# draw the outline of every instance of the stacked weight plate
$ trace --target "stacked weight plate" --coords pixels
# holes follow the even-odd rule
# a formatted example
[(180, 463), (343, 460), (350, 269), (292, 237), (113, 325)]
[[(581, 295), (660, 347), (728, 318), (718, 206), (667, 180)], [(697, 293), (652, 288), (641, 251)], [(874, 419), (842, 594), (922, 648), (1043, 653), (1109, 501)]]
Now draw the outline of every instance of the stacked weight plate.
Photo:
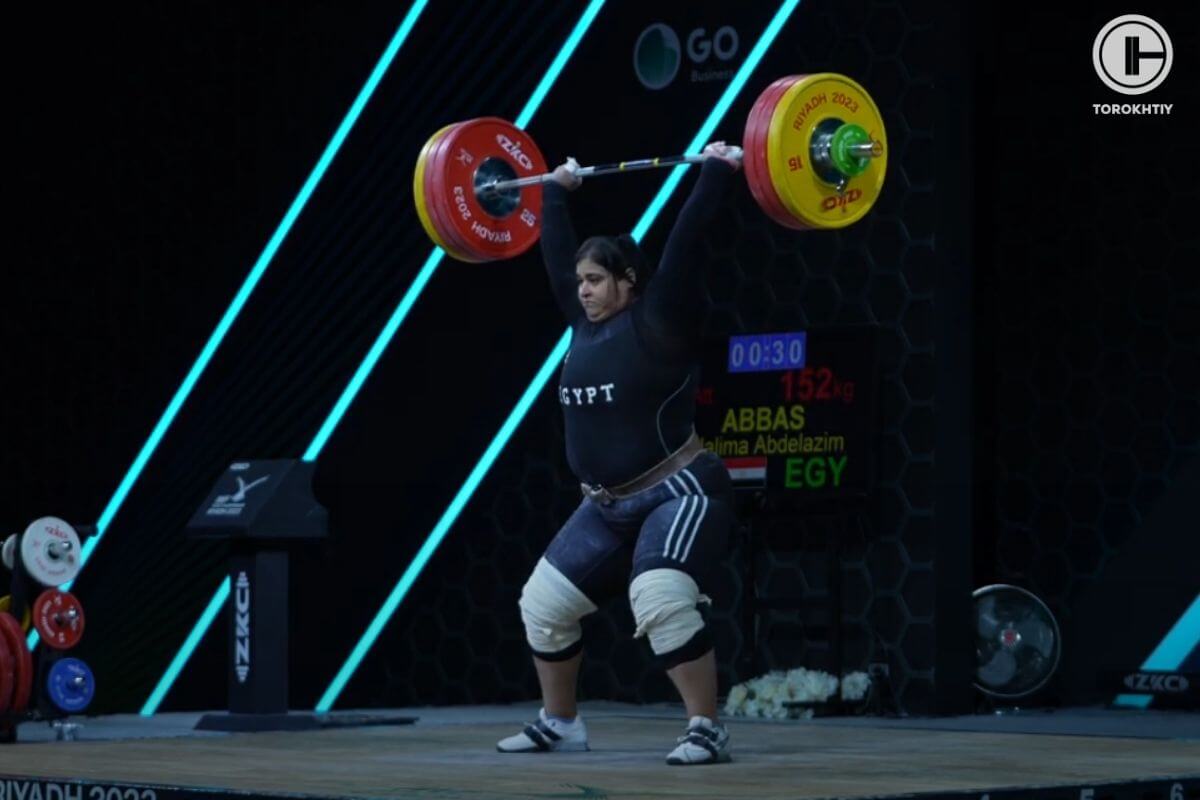
[[(881, 115), (873, 100), (859, 84), (844, 76), (832, 73), (787, 76), (770, 84), (758, 97), (748, 117), (743, 140), (744, 162), (749, 188), (758, 203), (775, 222), (794, 229), (841, 228), (859, 221), (871, 208), (882, 190), (887, 164), (886, 134)], [(852, 176), (841, 173), (826, 160), (827, 142), (843, 126), (861, 127), (872, 146), (873, 155), (858, 162), (861, 172)]]
[(62, 652), (74, 647), (79, 641), (84, 629), (83, 609), (77, 598), (59, 587), (74, 580), (80, 568), (80, 538), (72, 526), (57, 517), (43, 517), (30, 524), (22, 534), (9, 537), (0, 550), (0, 558), (9, 569), (21, 568), (29, 578), (47, 587), (24, 612), (20, 621), (12, 614), (13, 600), (11, 596), (0, 597), (0, 715), (18, 719), (29, 707), (36, 678), (32, 654), (27, 644), (26, 635), (31, 626), (36, 629), (48, 652), (42, 656), (51, 660), (43, 662), (46, 696), (55, 707), (66, 713), (77, 713), (87, 708), (94, 695), (96, 680), (87, 665), (78, 659), (60, 656)]
[(488, 181), (536, 176), (547, 172), (545, 159), (531, 139), (509, 122), (495, 117), (485, 117), (449, 125), (436, 132), (421, 149), (414, 174), (413, 190), (418, 216), (429, 237), (449, 255), (460, 261), (479, 262), (507, 259), (522, 254), (535, 244), (540, 234), (541, 188), (536, 185), (480, 197), (475, 188)]

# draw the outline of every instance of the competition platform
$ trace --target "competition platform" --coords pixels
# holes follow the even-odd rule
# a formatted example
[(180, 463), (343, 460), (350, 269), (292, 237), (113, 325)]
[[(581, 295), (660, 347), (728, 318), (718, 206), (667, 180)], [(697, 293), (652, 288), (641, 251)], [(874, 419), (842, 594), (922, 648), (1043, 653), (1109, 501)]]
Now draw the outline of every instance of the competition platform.
[(680, 707), (582, 703), (593, 749), (586, 753), (500, 754), (493, 743), (536, 716), (537, 705), (416, 708), (364, 712), (384, 720), (389, 713), (417, 719), (411, 724), (363, 725), (352, 711), (331, 715), (325, 729), (291, 732), (233, 733), (194, 730), (201, 714), (80, 718), (74, 741), (58, 741), (59, 730), (42, 723), (23, 722), (16, 745), (0, 748), (0, 800), (220, 800), (224, 798), (512, 798), (913, 798), (980, 800), (1189, 800), (1200, 797), (1200, 714), (1194, 712), (1082, 709), (934, 718), (840, 717), (780, 721), (726, 717), (734, 746), (733, 763), (685, 769), (665, 765), (666, 747), (683, 728)]

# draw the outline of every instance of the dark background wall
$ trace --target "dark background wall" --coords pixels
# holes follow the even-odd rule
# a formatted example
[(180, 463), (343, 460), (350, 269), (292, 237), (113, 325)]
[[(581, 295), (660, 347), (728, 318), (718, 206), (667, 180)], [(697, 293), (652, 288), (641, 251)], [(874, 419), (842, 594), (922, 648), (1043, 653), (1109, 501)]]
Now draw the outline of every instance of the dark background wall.
[[(713, 137), (736, 141), (755, 95), (779, 75), (826, 68), (859, 78), (878, 101), (888, 126), (893, 172), (871, 217), (845, 232), (794, 234), (767, 222), (741, 185), (725, 201), (728, 222), (705, 237), (711, 333), (870, 322), (881, 329), (881, 420), (875, 493), (844, 533), (848, 667), (886, 660), (908, 710), (935, 709), (938, 597), (935, 576), (948, 532), (938, 528), (935, 442), (949, 405), (935, 345), (945, 319), (965, 317), (973, 331), (973, 419), (974, 527), (958, 534), (972, 544), (972, 584), (1009, 580), (1039, 592), (1063, 619), (1071, 660), (1087, 662), (1094, 600), (1142, 538), (1155, 536), (1160, 592), (1130, 609), (1129, 657), (1139, 661), (1197, 590), (1191, 576), (1169, 572), (1193, 553), (1179, 511), (1150, 527), (1152, 511), (1168, 506), (1200, 441), (1194, 162), (1145, 147), (1190, 131), (1197, 103), (1184, 54), (1195, 48), (1195, 29), (1167, 5), (1146, 10), (1175, 36), (1176, 73), (1150, 98), (1177, 104), (1171, 118), (1094, 118), (1090, 103), (1116, 101), (1090, 69), (1091, 37), (1120, 8), (1097, 8), (1082, 20), (1043, 6), (1018, 19), (958, 16), (937, 4), (803, 1)], [(65, 20), (33, 10), (6, 52), (20, 145), (13, 166), (18, 199), (4, 323), (8, 347), (3, 462), (8, 525), (15, 528), (44, 513), (94, 522), (401, 20), (405, 7), (308, 3), (285, 11), (264, 6), (93, 9)], [(448, 121), (489, 114), (514, 118), (583, 8), (583, 3), (482, 3), (469, 18), (433, 1), (76, 587), (90, 615), (83, 653), (102, 679), (98, 710), (139, 707), (221, 577), (222, 548), (183, 539), (182, 526), (222, 467), (235, 458), (299, 457), (430, 250), (411, 208), (411, 165), (424, 139)], [(534, 252), (506, 266), (444, 263), (321, 457), (316, 489), (331, 513), (332, 540), (294, 553), (292, 701), (297, 708), (313, 704), (563, 329)], [(522, 580), (578, 496), (563, 459), (559, 411), (548, 394), (539, 400), (340, 701), (345, 706), (528, 699), (536, 689), (514, 604)], [(648, 23), (738, 30), (741, 61), (777, 4), (697, 11), (685, 3), (611, 4), (602, 13), (529, 128), (552, 163), (571, 153), (585, 162), (683, 149), (726, 85), (680, 78), (660, 93), (643, 89), (631, 70), (632, 43)], [(723, 566), (727, 594), (716, 620), (724, 686), (767, 667), (829, 666), (828, 648), (796, 638), (798, 619), (781, 614), (764, 619), (763, 649), (751, 654), (737, 620), (745, 553), (735, 550)], [(628, 612), (615, 603), (590, 622), (585, 696), (661, 700), (670, 690), (630, 631)], [(632, 174), (578, 194), (576, 218), (597, 231), (629, 229), (662, 177)], [(224, 699), (222, 636), (209, 635), (167, 701), (166, 708), (220, 707)], [(765, 565), (764, 582), (826, 590), (824, 560), (800, 548), (781, 548)], [(833, 522), (812, 518), (777, 532), (786, 542), (821, 544)], [(972, 295), (956, 298), (944, 270), (969, 269)], [(967, 151), (937, 135), (943, 124), (975, 134)], [(1096, 697), (1081, 677), (1055, 697)], [(645, 244), (657, 253), (667, 228), (658, 223)], [(971, 263), (946, 256), (957, 236)]]
[[(989, 198), (977, 217), (983, 268), (979, 274), (980, 457), (989, 479), (980, 485), (976, 571), (979, 582), (1016, 582), (1041, 596), (1059, 618), (1068, 647), (1053, 696), (1066, 701), (1096, 697), (1100, 672), (1137, 667), (1200, 592), (1200, 546), (1191, 507), (1196, 495), (1200, 414), (1200, 250), (1193, 218), (1200, 205), (1194, 159), (1163, 159), (1159, 146), (1194, 126), (1199, 105), (1194, 61), (1183, 55), (1197, 47), (1195, 16), (1159, 3), (1137, 9), (1162, 24), (1174, 40), (1175, 66), (1163, 86), (1140, 98), (1116, 95), (1097, 79), (1090, 56), (1093, 38), (1106, 21), (1130, 9), (1105, 2), (1080, 19), (1053, 5), (1036, 14), (983, 20), (988, 27), (1005, 34), (983, 38), (977, 92), (981, 128), (991, 131), (990, 144), (979, 160), (979, 193)], [(1174, 102), (1171, 116), (1096, 117), (1092, 103)], [(1014, 81), (1013, 64), (1037, 80)]]

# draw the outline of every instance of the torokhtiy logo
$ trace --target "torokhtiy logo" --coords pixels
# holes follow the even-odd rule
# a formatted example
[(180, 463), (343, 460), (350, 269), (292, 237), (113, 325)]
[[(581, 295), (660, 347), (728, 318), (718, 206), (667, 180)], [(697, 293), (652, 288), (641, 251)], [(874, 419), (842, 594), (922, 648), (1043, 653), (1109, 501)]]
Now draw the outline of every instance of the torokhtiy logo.
[[(1114, 91), (1127, 95), (1140, 95), (1154, 90), (1166, 79), (1172, 66), (1173, 52), (1171, 41), (1165, 29), (1153, 19), (1142, 15), (1127, 14), (1108, 21), (1096, 36), (1093, 46), (1093, 64), (1098, 76), (1104, 84)], [(1123, 104), (1092, 104), (1096, 114), (1169, 114), (1173, 104), (1163, 103), (1127, 103)]]

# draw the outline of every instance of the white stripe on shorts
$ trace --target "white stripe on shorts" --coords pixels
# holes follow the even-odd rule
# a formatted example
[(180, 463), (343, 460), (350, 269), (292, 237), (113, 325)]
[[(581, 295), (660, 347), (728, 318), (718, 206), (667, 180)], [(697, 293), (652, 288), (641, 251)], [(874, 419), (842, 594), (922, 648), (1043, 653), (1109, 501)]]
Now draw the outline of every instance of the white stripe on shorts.
[(671, 541), (680, 518), (688, 501), (686, 497), (678, 508), (675, 516), (668, 530), (663, 552), (663, 557), (667, 557), (670, 547)]
[(702, 506), (698, 517), (684, 548), (682, 556), (679, 560), (682, 562), (686, 562), (691, 549), (700, 529), (709, 504), (709, 498), (706, 496), (702, 496)]
[(688, 514), (676, 537), (671, 558), (678, 560), (684, 540), (687, 539), (692, 528), (693, 520), (700, 505), (700, 497), (692, 496), (688, 498), (691, 504)]
[(696, 494), (704, 495), (704, 491), (696, 477), (687, 468), (681, 471), (680, 475), (685, 476), (690, 479), (691, 483), (694, 484)]

